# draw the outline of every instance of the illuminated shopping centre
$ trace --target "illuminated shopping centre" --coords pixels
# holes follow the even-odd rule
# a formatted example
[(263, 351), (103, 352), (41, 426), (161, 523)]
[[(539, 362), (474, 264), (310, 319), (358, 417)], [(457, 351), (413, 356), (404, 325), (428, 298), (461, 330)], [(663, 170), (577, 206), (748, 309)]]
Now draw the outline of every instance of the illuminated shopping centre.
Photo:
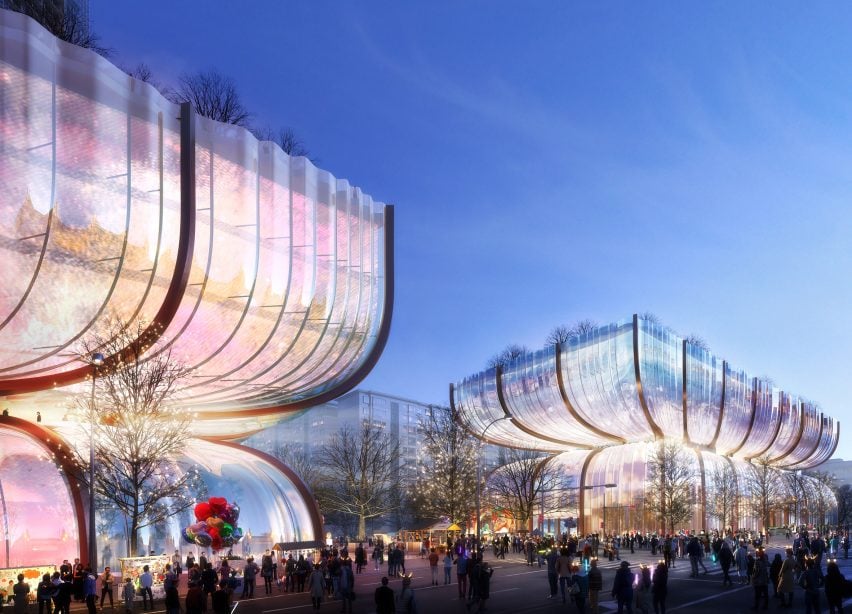
[[(269, 541), (308, 546), (322, 538), (322, 520), (313, 498), (296, 475), (273, 458), (235, 442), (278, 421), (283, 414), (328, 401), (352, 389), (374, 367), (388, 336), (393, 298), (393, 210), (301, 157), (290, 157), (272, 143), (260, 142), (245, 129), (196, 116), (189, 106), (170, 103), (151, 85), (137, 81), (97, 54), (59, 41), (24, 15), (0, 10), (0, 183), (0, 258), (3, 272), (0, 299), (0, 402), (10, 415), (0, 418), (0, 568), (86, 557), (88, 498), (84, 488), (68, 477), (71, 438), (78, 432), (67, 399), (88, 389), (94, 367), (75, 358), (79, 343), (113, 316), (127, 322), (150, 321), (146, 344), (158, 337), (193, 374), (181, 392), (181, 411), (192, 412), (192, 439), (185, 444), (185, 466), (197, 465), (212, 494), (240, 501), (240, 525)], [(96, 536), (98, 552), (110, 547), (114, 556), (122, 556), (123, 542), (106, 533)], [(174, 545), (181, 541), (178, 519), (164, 529)]]
[[(601, 525), (605, 501), (608, 531), (657, 530), (661, 524), (643, 506), (647, 495), (648, 459), (656, 441), (675, 440), (693, 457), (697, 468), (692, 519), (678, 528), (699, 530), (718, 527), (708, 508), (715, 495), (709, 475), (725, 463), (734, 469), (739, 499), (731, 524), (735, 528), (764, 530), (748, 504), (751, 495), (746, 477), (752, 459), (766, 459), (784, 475), (816, 467), (831, 457), (838, 444), (840, 424), (808, 400), (778, 388), (765, 378), (752, 376), (655, 321), (634, 315), (632, 319), (598, 328), (469, 377), (451, 387), (451, 400), (460, 421), (473, 436), (497, 445), (537, 450), (568, 479), (575, 503), (559, 515), (550, 514), (541, 527), (546, 531), (563, 530), (565, 518), (576, 519), (580, 532), (597, 531)], [(804, 521), (796, 503), (803, 493), (791, 491), (781, 493), (786, 505), (773, 513), (774, 526), (793, 525)], [(817, 481), (801, 476), (807, 494), (833, 496)]]

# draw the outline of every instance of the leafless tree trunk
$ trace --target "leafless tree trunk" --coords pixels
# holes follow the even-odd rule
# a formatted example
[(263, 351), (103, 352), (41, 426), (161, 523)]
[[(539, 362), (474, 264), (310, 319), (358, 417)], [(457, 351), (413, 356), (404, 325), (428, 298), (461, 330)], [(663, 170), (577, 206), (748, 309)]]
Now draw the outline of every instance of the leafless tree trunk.
[(782, 497), (782, 480), (781, 473), (770, 463), (767, 456), (751, 460), (751, 468), (746, 474), (746, 484), (749, 495), (749, 503), (753, 513), (759, 518), (763, 526), (758, 529), (765, 531), (769, 528), (771, 512), (779, 507)]
[(84, 435), (78, 439), (84, 444), (75, 450), (80, 471), (77, 478), (88, 484), (89, 468), (89, 429), (93, 430), (95, 446), (95, 494), (115, 506), (128, 520), (131, 552), (136, 552), (138, 529), (162, 522), (192, 505), (194, 496), (204, 492), (195, 469), (183, 470), (174, 460), (183, 448), (188, 435), (189, 415), (174, 407), (178, 386), (187, 374), (186, 368), (172, 358), (168, 349), (146, 358), (145, 354), (150, 349), (143, 337), (148, 324), (142, 321), (130, 324), (111, 318), (104, 335), (91, 335), (80, 344), (80, 360), (88, 361), (94, 352), (118, 358), (97, 368), (93, 406), (91, 389), (83, 388), (73, 401)]
[(724, 462), (723, 466), (714, 468), (709, 475), (708, 511), (709, 515), (719, 521), (721, 531), (725, 532), (732, 524), (739, 497), (736, 473), (728, 463)]
[(510, 344), (500, 352), (492, 357), (487, 364), (488, 368), (506, 367), (511, 361), (524, 355), (529, 351), (526, 346), (515, 344)]
[(546, 493), (564, 489), (566, 485), (564, 479), (550, 463), (550, 458), (539, 452), (528, 450), (501, 449), (498, 458), (499, 465), (488, 477), (486, 482), (488, 493), (496, 505), (508, 509), (514, 516), (518, 530), (528, 530), (536, 507), (544, 503), (544, 508), (541, 513), (548, 513), (559, 505), (559, 497), (541, 497)]
[(392, 478), (399, 461), (399, 447), (388, 434), (365, 420), (357, 431), (349, 427), (342, 427), (317, 454), (316, 459), (321, 471), (322, 486), (318, 490), (318, 499), (321, 506), (331, 511), (358, 517), (358, 538), (366, 538), (366, 521), (392, 512), (394, 508), (391, 490), (401, 486), (393, 483)]
[(646, 489), (646, 509), (653, 513), (670, 533), (674, 532), (675, 526), (692, 518), (695, 495), (693, 488), (696, 473), (693, 468), (693, 462), (683, 450), (680, 444), (672, 441), (663, 441), (656, 444), (647, 462)]
[(569, 326), (565, 325), (558, 325), (551, 330), (546, 339), (546, 345), (554, 345), (558, 343), (561, 345), (566, 343), (571, 339), (587, 334), (598, 328), (598, 324), (594, 321), (590, 319), (582, 319)]

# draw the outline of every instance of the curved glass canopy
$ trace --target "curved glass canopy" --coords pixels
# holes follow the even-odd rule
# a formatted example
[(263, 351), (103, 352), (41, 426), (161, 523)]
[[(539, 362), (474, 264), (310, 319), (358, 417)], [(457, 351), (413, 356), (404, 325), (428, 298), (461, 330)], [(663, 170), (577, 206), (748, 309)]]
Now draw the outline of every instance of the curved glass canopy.
[(839, 439), (839, 423), (821, 413), (816, 406), (776, 387), (763, 378), (752, 377), (702, 347), (678, 336), (660, 323), (635, 316), (630, 320), (608, 325), (571, 337), (567, 342), (522, 355), (504, 365), (472, 375), (450, 388), (459, 419), (473, 434), (500, 445), (552, 450), (600, 448), (674, 438), (693, 448), (745, 461), (767, 457), (775, 466), (791, 469), (815, 468), (831, 456)]
[[(289, 156), (273, 143), (261, 142), (245, 129), (195, 116), (187, 106), (174, 105), (147, 83), (138, 82), (97, 54), (60, 41), (24, 15), (0, 10), (0, 182), (0, 256), (4, 264), (4, 290), (0, 295), (0, 395), (32, 393), (83, 381), (88, 369), (73, 357), (80, 340), (103, 327), (108, 315), (126, 322), (150, 321), (149, 334), (169, 340), (173, 355), (194, 370), (183, 396), (202, 419), (216, 420), (271, 413), (344, 392), (360, 381), (378, 357), (387, 334), (392, 297), (392, 209), (302, 158)], [(46, 420), (52, 420), (51, 402), (45, 402)]]

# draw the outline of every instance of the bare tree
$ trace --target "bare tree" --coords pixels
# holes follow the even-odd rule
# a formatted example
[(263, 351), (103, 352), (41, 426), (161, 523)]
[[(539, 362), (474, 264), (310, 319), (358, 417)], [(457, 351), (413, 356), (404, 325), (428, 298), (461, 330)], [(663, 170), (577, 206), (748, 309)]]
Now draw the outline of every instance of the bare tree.
[(752, 512), (758, 517), (762, 525), (759, 529), (763, 531), (769, 529), (771, 512), (781, 505), (783, 494), (783, 483), (780, 471), (771, 464), (767, 455), (759, 458), (751, 459), (750, 469), (745, 475), (746, 489), (749, 494), (748, 502)]
[(655, 445), (647, 461), (646, 490), (646, 509), (653, 513), (669, 532), (673, 533), (676, 525), (692, 519), (695, 494), (693, 487), (695, 480), (694, 462), (688, 456), (679, 443), (672, 441), (661, 441)]
[(321, 476), (322, 486), (316, 491), (321, 507), (337, 512), (357, 517), (358, 521), (357, 537), (366, 538), (366, 520), (391, 513), (394, 507), (392, 491), (399, 486), (393, 483), (392, 477), (398, 468), (399, 446), (388, 434), (368, 421), (364, 421), (358, 430), (347, 427), (341, 428), (317, 454), (317, 463), (322, 471)]
[(704, 338), (696, 334), (688, 334), (684, 339), (688, 344), (706, 351), (709, 351), (710, 349), (709, 345)]
[(248, 127), (251, 115), (242, 102), (235, 83), (232, 78), (223, 75), (214, 69), (206, 71), (201, 71), (194, 74), (184, 74), (179, 77), (177, 89), (167, 95), (172, 102), (178, 103), (189, 102), (198, 114), (216, 121), (240, 126)]
[(653, 324), (662, 325), (661, 319), (654, 313), (650, 311), (646, 311), (638, 315), (639, 319), (645, 320)]
[(519, 358), (529, 352), (528, 348), (525, 346), (517, 344), (510, 344), (500, 352), (492, 357), (487, 364), (488, 368), (506, 367), (512, 360)]
[(477, 474), (478, 452), (482, 447), (458, 424), (448, 407), (431, 406), (422, 426), (422, 447), (424, 458), (412, 492), (412, 503), (421, 519), (436, 519), (444, 517), (455, 523), (466, 523), (474, 514), (477, 485)]
[(546, 513), (553, 510), (547, 508), (548, 504), (559, 505), (560, 497), (543, 497), (542, 495), (564, 489), (564, 479), (550, 462), (550, 458), (539, 452), (528, 450), (520, 450), (504, 448), (499, 451), (498, 458), (499, 466), (489, 475), (486, 484), (488, 494), (497, 505), (510, 511), (515, 519), (517, 530), (527, 530), (533, 517), (534, 511), (544, 501), (545, 509), (540, 513)]
[[(188, 414), (175, 408), (176, 394), (180, 383), (188, 374), (188, 370), (174, 358), (168, 348), (152, 355), (145, 337), (148, 325), (143, 320), (128, 324), (112, 316), (103, 335), (94, 334), (82, 341), (79, 353), (81, 360), (87, 360), (95, 351), (114, 358), (96, 370), (94, 405), (88, 389), (73, 398), (75, 408), (80, 414), (80, 428), (93, 431), (95, 459), (95, 494), (117, 508), (127, 519), (131, 553), (137, 550), (138, 529), (160, 523), (190, 507), (203, 487), (194, 468), (187, 470), (178, 466), (176, 459), (185, 445), (190, 419)], [(89, 448), (83, 447), (75, 450), (80, 472), (78, 478), (86, 483), (89, 473)], [(78, 439), (87, 443), (88, 435)]]
[(272, 449), (271, 454), (295, 472), (309, 488), (312, 492), (316, 493), (320, 486), (322, 481), (322, 476), (320, 471), (310, 455), (305, 450), (300, 444), (276, 443)]
[(3, 8), (24, 14), (34, 19), (56, 37), (71, 44), (90, 49), (107, 58), (112, 54), (112, 50), (99, 44), (101, 39), (91, 31), (89, 22), (86, 14), (82, 12), (78, 4), (73, 2), (58, 2), (47, 0), (4, 0)]
[(594, 321), (590, 319), (585, 319), (575, 322), (572, 326), (559, 325), (550, 331), (545, 341), (547, 345), (563, 344), (568, 342), (570, 339), (587, 334), (598, 328), (598, 324)]
[[(310, 154), (308, 149), (304, 143), (297, 135), (293, 129), (288, 127), (282, 127), (276, 131), (269, 127), (251, 129), (252, 132), (259, 141), (269, 141), (275, 143), (286, 153), (291, 156), (301, 156), (310, 158)], [(317, 162), (312, 159), (311, 162)]]
[(721, 466), (717, 466), (709, 473), (708, 514), (719, 522), (719, 528), (723, 532), (732, 525), (739, 498), (737, 479), (735, 471), (726, 461)]
[(848, 525), (852, 519), (852, 486), (845, 484), (835, 488), (834, 492), (837, 504), (837, 524), (840, 526)]
[(812, 521), (819, 527), (825, 526), (827, 513), (838, 504), (835, 494), (835, 488), (834, 479), (832, 475), (826, 472), (818, 471), (815, 471), (806, 473), (807, 479), (812, 480), (812, 494), (810, 509)]

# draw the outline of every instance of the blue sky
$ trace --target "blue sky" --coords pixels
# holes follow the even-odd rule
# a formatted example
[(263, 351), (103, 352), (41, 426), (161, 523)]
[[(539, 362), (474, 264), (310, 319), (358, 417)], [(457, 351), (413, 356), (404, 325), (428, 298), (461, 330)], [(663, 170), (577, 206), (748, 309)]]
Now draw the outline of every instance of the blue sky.
[[(677, 5), (660, 3), (474, 2), (122, 2), (91, 0), (93, 27), (121, 64), (147, 63), (161, 80), (170, 81), (182, 72), (215, 67), (235, 79), (258, 123), (293, 126), (323, 167), (397, 208), (397, 291), (391, 339), (381, 361), (362, 386), (429, 402), (446, 402), (448, 383), (480, 369), (490, 356), (512, 341), (538, 349), (552, 326), (588, 317), (603, 323), (648, 310), (682, 334), (696, 333), (733, 364), (816, 401), (846, 424), (852, 379), (849, 374), (852, 244), (852, 5), (775, 3)], [(842, 437), (837, 456), (852, 458), (852, 437)]]

